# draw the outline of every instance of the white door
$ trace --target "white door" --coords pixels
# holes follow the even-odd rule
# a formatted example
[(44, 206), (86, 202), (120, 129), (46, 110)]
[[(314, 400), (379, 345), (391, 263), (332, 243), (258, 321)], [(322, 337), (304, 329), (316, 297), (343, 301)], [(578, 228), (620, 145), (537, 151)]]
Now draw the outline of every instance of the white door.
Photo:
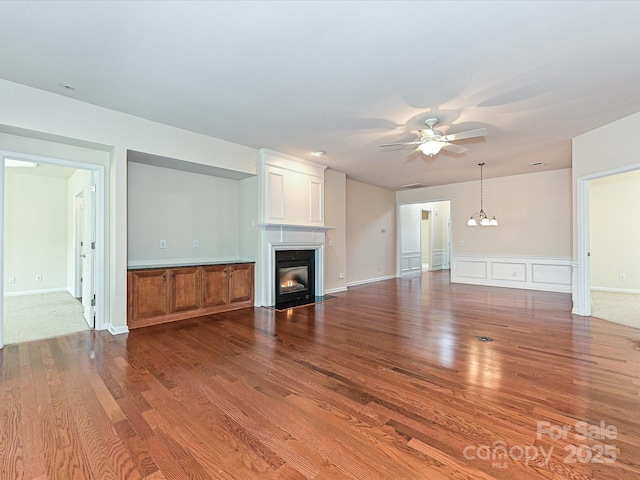
[(95, 324), (95, 299), (94, 276), (95, 252), (95, 215), (94, 211), (95, 199), (95, 188), (91, 185), (85, 185), (83, 189), (83, 213), (82, 255), (83, 259), (82, 266), (82, 303), (84, 310), (84, 316), (90, 328), (94, 328)]

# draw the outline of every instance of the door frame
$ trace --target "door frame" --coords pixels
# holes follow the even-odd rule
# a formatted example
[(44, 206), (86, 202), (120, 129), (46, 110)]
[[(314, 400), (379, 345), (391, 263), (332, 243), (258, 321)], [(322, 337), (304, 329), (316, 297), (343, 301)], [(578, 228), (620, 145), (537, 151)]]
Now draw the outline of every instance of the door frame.
[[(83, 184), (83, 213), (82, 211), (83, 225), (82, 239), (83, 243), (82, 252), (83, 257), (82, 266), (82, 301), (84, 317), (91, 329), (95, 328), (95, 304), (94, 300), (96, 297), (95, 276), (95, 251), (94, 247), (96, 239), (95, 230), (96, 223), (95, 214), (95, 176), (94, 172), (90, 172), (90, 176), (88, 184)], [(86, 239), (86, 233), (90, 237)]]
[(635, 164), (578, 177), (576, 183), (576, 211), (577, 243), (576, 248), (577, 252), (575, 265), (576, 271), (572, 313), (581, 316), (591, 316), (591, 279), (590, 256), (590, 196), (589, 191), (590, 181), (601, 178), (625, 173), (640, 169), (640, 164)]
[(82, 218), (83, 191), (78, 191), (74, 197), (74, 256), (74, 297), (79, 299), (82, 295), (82, 256), (82, 249), (81, 245), (82, 241), (83, 216)]
[[(427, 200), (419, 200), (400, 202), (396, 202), (396, 207), (395, 211), (396, 215), (396, 278), (403, 278), (401, 267), (402, 259), (402, 231), (403, 233), (402, 216), (401, 212), (403, 206), (428, 204), (444, 202), (449, 202), (449, 218), (453, 219), (453, 200), (450, 198), (441, 198), (443, 199)], [(449, 261), (450, 263), (452, 254), (451, 249), (453, 232), (448, 229), (448, 249)], [(433, 224), (430, 224), (430, 230), (431, 240), (430, 244), (431, 254), (431, 262), (433, 259)]]
[[(427, 254), (429, 267), (428, 270), (431, 271), (433, 267), (433, 230), (432, 226), (433, 214), (433, 210), (429, 210), (421, 207), (420, 212), (420, 250), (421, 262), (424, 258), (423, 243), (423, 222), (425, 221), (422, 217), (423, 212), (428, 212), (428, 239), (429, 245)], [(422, 269), (420, 273), (424, 273)]]
[[(96, 293), (95, 318), (95, 330), (103, 330), (107, 328), (106, 317), (106, 304), (107, 300), (106, 291), (106, 236), (105, 232), (106, 216), (106, 168), (102, 165), (42, 156), (4, 150), (0, 150), (0, 183), (3, 187), (2, 191), (4, 192), (5, 172), (5, 157), (9, 158), (92, 171), (95, 185), (96, 185), (96, 243), (95, 282), (94, 289)], [(0, 348), (4, 347), (3, 328), (4, 304), (4, 253), (0, 257), (0, 289), (2, 293), (0, 297)], [(4, 214), (5, 210), (4, 195), (0, 195), (0, 251), (4, 252)]]

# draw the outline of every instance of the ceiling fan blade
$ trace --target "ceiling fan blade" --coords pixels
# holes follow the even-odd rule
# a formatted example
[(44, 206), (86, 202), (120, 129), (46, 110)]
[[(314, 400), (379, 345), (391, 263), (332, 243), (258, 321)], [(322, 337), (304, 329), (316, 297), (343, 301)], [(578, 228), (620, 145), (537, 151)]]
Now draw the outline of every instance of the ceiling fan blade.
[(417, 148), (413, 150), (408, 154), (405, 157), (404, 156), (402, 160), (405, 161), (409, 160), (415, 153), (419, 151), (419, 149)]
[(451, 152), (459, 154), (463, 153), (468, 150), (467, 148), (462, 146), (451, 143), (445, 143), (441, 148)]
[(471, 130), (463, 132), (451, 134), (448, 134), (442, 137), (442, 139), (448, 142), (458, 140), (478, 137), (487, 136), (488, 132), (485, 127), (479, 129)]
[(421, 141), (416, 141), (412, 142), (403, 142), (386, 144), (380, 145), (380, 147), (397, 146), (417, 145), (418, 145), (424, 142)]

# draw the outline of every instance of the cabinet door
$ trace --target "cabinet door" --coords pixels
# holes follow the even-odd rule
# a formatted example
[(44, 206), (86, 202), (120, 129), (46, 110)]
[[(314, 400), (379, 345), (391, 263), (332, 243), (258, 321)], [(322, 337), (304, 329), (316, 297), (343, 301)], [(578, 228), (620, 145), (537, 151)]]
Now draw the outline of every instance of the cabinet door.
[(131, 310), (131, 315), (133, 320), (148, 318), (163, 315), (168, 313), (168, 289), (167, 274), (166, 270), (143, 270), (131, 272), (131, 288), (132, 290), (130, 298), (132, 303)]
[(227, 304), (228, 302), (228, 267), (224, 265), (218, 266), (210, 266), (202, 267), (202, 308)]
[(200, 309), (201, 299), (201, 290), (200, 286), (201, 280), (201, 270), (197, 267), (189, 267), (187, 268), (176, 268), (169, 270), (170, 281), (169, 285), (170, 297), (169, 295), (170, 312), (176, 312)]
[(254, 279), (253, 268), (253, 264), (236, 264), (229, 267), (229, 303), (253, 300), (253, 285)]

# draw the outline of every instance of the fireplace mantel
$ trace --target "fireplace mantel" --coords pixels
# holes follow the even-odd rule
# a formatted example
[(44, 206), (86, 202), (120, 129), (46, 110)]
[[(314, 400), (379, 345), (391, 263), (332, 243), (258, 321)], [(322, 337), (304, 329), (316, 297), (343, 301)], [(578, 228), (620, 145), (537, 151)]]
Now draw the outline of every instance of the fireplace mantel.
[(256, 226), (264, 230), (283, 230), (302, 231), (321, 232), (325, 232), (329, 230), (334, 230), (337, 228), (332, 226), (316, 225), (283, 224), (273, 223), (261, 223)]

